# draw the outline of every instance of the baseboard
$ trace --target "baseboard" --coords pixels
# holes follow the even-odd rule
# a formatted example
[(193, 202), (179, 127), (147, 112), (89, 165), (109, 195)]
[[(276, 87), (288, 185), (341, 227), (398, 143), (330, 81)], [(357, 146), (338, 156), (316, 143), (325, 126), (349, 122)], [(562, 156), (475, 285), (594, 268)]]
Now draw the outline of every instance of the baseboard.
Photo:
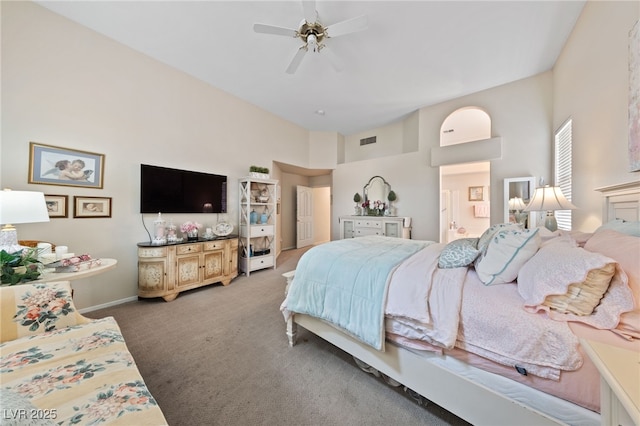
[(138, 300), (138, 296), (133, 296), (131, 297), (114, 301), (103, 304), (93, 306), (85, 308), (79, 309), (78, 312), (82, 314), (93, 311), (114, 306), (125, 303)]

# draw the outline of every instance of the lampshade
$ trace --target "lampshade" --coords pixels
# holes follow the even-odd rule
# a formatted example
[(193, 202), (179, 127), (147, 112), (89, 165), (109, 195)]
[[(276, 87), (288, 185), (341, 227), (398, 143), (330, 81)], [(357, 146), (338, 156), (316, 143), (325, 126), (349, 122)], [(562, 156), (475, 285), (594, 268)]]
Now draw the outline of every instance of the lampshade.
[(518, 211), (522, 210), (526, 207), (523, 201), (520, 197), (514, 197), (510, 199), (509, 198), (508, 206), (509, 210), (513, 210)]
[(534, 195), (528, 205), (524, 209), (525, 212), (532, 211), (543, 211), (566, 210), (576, 209), (576, 207), (567, 200), (559, 187), (544, 186), (535, 189)]
[(559, 210), (571, 210), (576, 208), (573, 204), (566, 199), (559, 187), (544, 186), (536, 189), (532, 198), (528, 205), (524, 208), (523, 212), (536, 211), (547, 211), (547, 215), (545, 221), (545, 227), (553, 232), (557, 230), (557, 222), (552, 211)]
[(18, 245), (17, 238), (17, 233), (15, 229), (12, 225), (22, 223), (48, 222), (49, 218), (43, 192), (23, 191), (14, 191), (6, 189), (0, 192), (0, 224), (4, 225), (0, 233), (0, 248), (11, 253), (23, 249)]

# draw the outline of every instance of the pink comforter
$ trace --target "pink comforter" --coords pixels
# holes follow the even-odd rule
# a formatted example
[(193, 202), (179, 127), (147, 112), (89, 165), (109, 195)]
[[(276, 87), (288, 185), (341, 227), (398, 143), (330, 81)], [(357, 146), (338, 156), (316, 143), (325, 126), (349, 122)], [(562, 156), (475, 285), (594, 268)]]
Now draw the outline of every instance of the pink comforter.
[(524, 367), (530, 374), (558, 380), (561, 370), (574, 370), (582, 366), (582, 358), (578, 350), (578, 341), (566, 322), (553, 321), (543, 314), (533, 314), (525, 311), (515, 283), (484, 287), (473, 268), (438, 269), (438, 257), (444, 244), (433, 244), (410, 257), (399, 266), (391, 277), (385, 312), (386, 318), (386, 331), (411, 339), (419, 340), (441, 347), (449, 349), (455, 346), (504, 365)]

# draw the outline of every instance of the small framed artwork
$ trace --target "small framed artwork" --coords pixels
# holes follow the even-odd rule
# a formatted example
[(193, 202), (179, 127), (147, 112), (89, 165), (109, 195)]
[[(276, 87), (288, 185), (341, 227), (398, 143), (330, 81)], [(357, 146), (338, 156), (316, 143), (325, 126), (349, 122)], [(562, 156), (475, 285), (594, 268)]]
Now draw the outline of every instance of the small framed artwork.
[(45, 194), (45, 201), (49, 217), (50, 218), (68, 218), (68, 195), (53, 195)]
[(112, 197), (98, 197), (74, 196), (74, 218), (110, 218), (112, 209)]
[(484, 187), (482, 186), (472, 186), (470, 187), (469, 188), (469, 198), (468, 196), (469, 201), (483, 201), (484, 199)]
[(52, 146), (34, 142), (30, 142), (29, 183), (98, 188), (103, 188), (104, 163), (105, 155), (90, 152)]

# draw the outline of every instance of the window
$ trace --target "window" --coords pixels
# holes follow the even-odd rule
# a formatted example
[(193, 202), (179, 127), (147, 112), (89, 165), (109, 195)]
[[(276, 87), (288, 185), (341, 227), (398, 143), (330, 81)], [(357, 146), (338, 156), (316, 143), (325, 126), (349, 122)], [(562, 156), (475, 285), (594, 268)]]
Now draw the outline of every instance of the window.
[[(572, 120), (569, 119), (556, 131), (554, 139), (554, 148), (555, 152), (554, 159), (554, 174), (555, 186), (561, 187), (560, 188), (568, 201), (572, 202)], [(572, 216), (571, 210), (555, 211), (555, 215), (558, 225), (558, 229), (567, 230), (571, 230)]]

